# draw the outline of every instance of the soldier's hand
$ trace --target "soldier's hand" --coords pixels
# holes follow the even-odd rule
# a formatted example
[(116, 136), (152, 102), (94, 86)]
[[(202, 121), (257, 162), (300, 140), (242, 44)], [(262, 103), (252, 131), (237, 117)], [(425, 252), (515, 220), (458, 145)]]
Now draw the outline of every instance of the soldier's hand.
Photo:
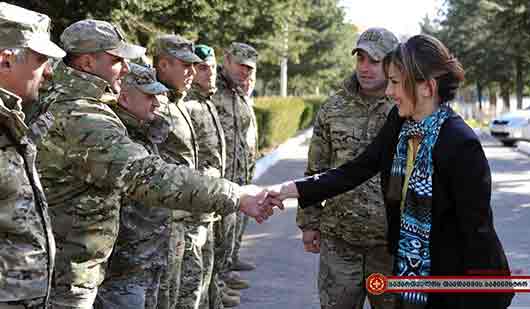
[(240, 210), (247, 215), (254, 218), (259, 223), (261, 223), (270, 217), (273, 213), (273, 208), (276, 207), (283, 209), (283, 202), (278, 198), (276, 193), (268, 191), (254, 185), (248, 185), (240, 187)]
[(304, 246), (304, 250), (307, 252), (316, 253), (320, 253), (320, 231), (316, 230), (304, 230), (303, 233), (303, 238), (302, 238)]

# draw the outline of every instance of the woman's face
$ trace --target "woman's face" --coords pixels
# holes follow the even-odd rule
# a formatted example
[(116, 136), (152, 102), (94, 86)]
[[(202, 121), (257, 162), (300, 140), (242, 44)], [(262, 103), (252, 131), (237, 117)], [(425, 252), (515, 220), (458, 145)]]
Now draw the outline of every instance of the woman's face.
[(412, 97), (406, 93), (404, 85), (405, 80), (403, 75), (400, 71), (394, 64), (395, 63), (390, 63), (388, 70), (388, 82), (385, 94), (393, 98), (398, 108), (399, 114), (402, 117), (412, 117), (415, 112), (415, 106)]

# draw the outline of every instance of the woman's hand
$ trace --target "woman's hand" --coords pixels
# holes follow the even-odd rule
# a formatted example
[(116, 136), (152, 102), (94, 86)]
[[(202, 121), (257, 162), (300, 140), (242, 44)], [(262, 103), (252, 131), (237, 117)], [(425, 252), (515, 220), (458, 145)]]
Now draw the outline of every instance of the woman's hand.
[(279, 184), (267, 187), (267, 191), (276, 195), (278, 199), (282, 201), (289, 198), (298, 198), (299, 194), (296, 186), (294, 181), (290, 181)]

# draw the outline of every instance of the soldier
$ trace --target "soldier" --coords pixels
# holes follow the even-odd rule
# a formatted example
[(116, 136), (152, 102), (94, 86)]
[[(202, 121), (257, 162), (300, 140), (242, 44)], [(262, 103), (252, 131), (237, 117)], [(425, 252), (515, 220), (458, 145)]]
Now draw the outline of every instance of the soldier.
[(245, 195), (256, 188), (240, 188), (230, 183), (199, 175), (187, 168), (167, 164), (156, 155), (152, 155), (141, 145), (131, 140), (123, 123), (106, 103), (115, 99), (114, 94), (121, 89), (121, 79), (128, 71), (126, 59), (137, 58), (143, 54), (143, 48), (125, 42), (123, 35), (111, 23), (95, 20), (82, 20), (71, 25), (62, 32), (61, 41), (68, 55), (58, 65), (50, 91), (43, 101), (55, 119), (49, 133), (39, 145), (38, 165), (49, 200), (51, 218), (57, 243), (57, 264), (51, 298), (52, 308), (92, 308), (99, 287), (105, 275), (105, 265), (115, 244), (118, 232), (120, 203), (123, 196), (142, 205), (186, 210), (201, 213), (216, 210), (229, 213), (239, 208), (250, 213), (260, 221), (270, 214), (270, 210), (258, 205), (264, 197), (263, 193), (256, 198)]
[[(136, 201), (124, 196), (121, 202), (119, 234), (109, 263), (106, 278), (98, 292), (95, 308), (110, 309), (126, 308), (149, 309), (156, 309), (158, 304), (158, 297), (161, 276), (167, 269), (167, 262), (169, 238), (169, 209), (147, 207)], [(157, 130), (148, 124), (160, 115), (155, 115), (155, 111), (160, 105), (156, 96), (166, 93), (168, 89), (156, 80), (156, 70), (136, 64), (129, 64), (129, 71), (122, 81), (122, 87), (118, 100), (108, 102), (110, 107), (120, 119), (127, 129), (127, 133), (132, 141), (142, 146), (151, 155), (159, 155), (158, 146), (167, 136), (169, 126), (160, 120)]]
[[(188, 97), (190, 100), (185, 102), (197, 135), (198, 149), (198, 169), (208, 175), (216, 177), (224, 177), (226, 154), (224, 134), (216, 109), (212, 102), (212, 97), (216, 91), (216, 82), (217, 64), (213, 48), (205, 45), (196, 45), (195, 54), (204, 61), (195, 65), (197, 71)], [(197, 278), (203, 278), (202, 285), (202, 296), (199, 308), (207, 308), (216, 309), (223, 308), (223, 302), (228, 306), (237, 306), (240, 302), (238, 297), (229, 296), (221, 291), (224, 287), (222, 282), (218, 277), (218, 273), (224, 266), (227, 259), (226, 255), (231, 252), (231, 244), (227, 239), (233, 239), (233, 237), (226, 237), (222, 217), (220, 221), (213, 222), (213, 234), (211, 225), (202, 224), (208, 231), (207, 243), (203, 246), (203, 250), (197, 254), (195, 263), (191, 264), (197, 266), (195, 279), (189, 278), (183, 278), (181, 289), (181, 297), (183, 291), (199, 287), (195, 284)], [(196, 256), (185, 254), (184, 259)]]
[[(185, 165), (193, 169), (197, 168), (198, 149), (197, 138), (191, 119), (184, 105), (184, 98), (191, 87), (195, 73), (194, 64), (202, 62), (193, 52), (194, 47), (192, 42), (178, 35), (161, 35), (155, 41), (155, 47), (153, 51), (154, 64), (157, 69), (158, 79), (170, 89), (167, 101), (162, 102), (160, 113), (166, 118), (170, 125), (168, 138), (160, 146), (161, 157), (168, 162)], [(171, 216), (170, 249), (168, 259), (169, 270), (164, 274), (161, 297), (161, 308), (194, 308), (196, 303), (200, 301), (200, 289), (203, 279), (201, 275), (196, 272), (197, 268), (191, 255), (198, 254), (208, 237), (208, 230), (203, 229), (200, 222), (210, 222), (215, 219), (215, 215), (211, 213), (193, 216), (190, 212), (178, 211), (172, 211)], [(186, 290), (180, 294), (181, 283), (187, 283)], [(183, 264), (185, 250), (187, 254), (187, 264)]]
[[(364, 281), (367, 276), (374, 272), (392, 275), (392, 258), (385, 238), (386, 218), (378, 179), (374, 178), (354, 190), (329, 200), (321, 207), (298, 209), (297, 222), (303, 233), (304, 248), (307, 252), (320, 253), (319, 286), (321, 309), (362, 308), (367, 295), (364, 286)], [(361, 153), (377, 134), (393, 104), (392, 100), (384, 95), (387, 82), (383, 71), (382, 58), (398, 44), (397, 38), (388, 30), (381, 28), (371, 28), (362, 33), (352, 54), (356, 56), (356, 71), (344, 81), (341, 88), (323, 104), (317, 116), (308, 156), (307, 175), (312, 175), (340, 165), (354, 158)], [(378, 296), (368, 295), (372, 308), (391, 308), (394, 304), (390, 293)]]
[[(225, 51), (223, 65), (218, 68), (217, 92), (212, 100), (216, 106), (225, 134), (227, 154), (225, 177), (230, 180), (239, 184), (250, 184), (254, 172), (257, 153), (257, 126), (251, 100), (249, 96), (252, 83), (251, 79), (255, 76), (258, 53), (254, 48), (246, 44), (234, 42)], [(230, 288), (240, 289), (248, 287), (248, 283), (240, 278), (236, 273), (229, 270), (253, 270), (255, 266), (239, 258), (239, 251), (244, 231), (248, 218), (239, 215), (235, 223), (226, 222), (226, 230), (234, 229), (234, 248), (228, 259), (227, 268), (221, 272), (220, 276)]]
[[(45, 15), (2, 2), (0, 6), (0, 27), (2, 34), (0, 41), (0, 202), (0, 231), (2, 235), (0, 243), (0, 308), (46, 308), (48, 300), (55, 257), (55, 242), (53, 236), (45, 197), (35, 167), (36, 148), (31, 138), (32, 132), (24, 122), (25, 116), (23, 112), (38, 101), (38, 91), (41, 84), (51, 73), (48, 57), (62, 58), (65, 52), (51, 42), (49, 33), (50, 19)], [(50, 124), (52, 120), (48, 115), (43, 115), (43, 122)], [(48, 128), (44, 128), (35, 132), (43, 132)]]

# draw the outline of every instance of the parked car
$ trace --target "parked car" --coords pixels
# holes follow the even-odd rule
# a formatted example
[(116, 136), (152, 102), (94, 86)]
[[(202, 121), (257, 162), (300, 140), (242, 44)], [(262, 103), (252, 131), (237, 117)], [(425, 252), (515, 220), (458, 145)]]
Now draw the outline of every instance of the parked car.
[(490, 126), (490, 131), (491, 135), (499, 140), (505, 146), (513, 146), (518, 140), (530, 141), (530, 107), (524, 109), (506, 113), (493, 120)]

